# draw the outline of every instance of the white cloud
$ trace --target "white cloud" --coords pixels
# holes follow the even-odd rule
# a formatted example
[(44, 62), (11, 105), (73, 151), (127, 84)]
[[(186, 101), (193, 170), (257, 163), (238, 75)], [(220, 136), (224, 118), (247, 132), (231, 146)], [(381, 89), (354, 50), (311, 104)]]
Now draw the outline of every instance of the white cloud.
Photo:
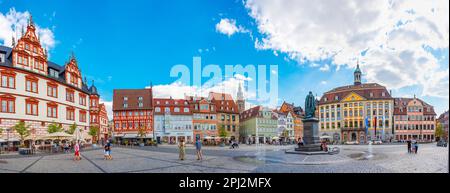
[[(26, 28), (30, 14), (28, 11), (22, 12), (16, 12), (15, 8), (11, 8), (6, 14), (0, 13), (0, 41), (3, 41), (3, 44), (7, 46), (12, 46), (12, 37), (14, 36), (17, 42), (17, 38), (21, 36), (22, 26), (26, 32)], [(55, 47), (55, 38), (53, 32), (48, 28), (43, 28), (35, 23), (37, 35), (39, 36), (42, 45), (45, 49), (49, 50)]]
[(217, 23), (215, 27), (217, 31), (228, 36), (230, 36), (236, 33), (244, 33), (249, 31), (247, 30), (241, 26), (237, 26), (236, 24), (236, 20), (232, 19), (224, 18), (222, 19), (221, 19), (219, 23)]
[(113, 105), (112, 101), (105, 101), (101, 99), (100, 100), (100, 101), (98, 102), (103, 103), (105, 104), (106, 112), (107, 110), (108, 119), (110, 120), (114, 119), (113, 118), (112, 103)]
[(321, 70), (319, 71), (326, 72), (330, 70), (330, 66), (327, 64), (326, 64), (318, 69)]
[[(235, 99), (239, 84), (243, 84), (244, 81), (252, 81), (252, 79), (247, 77), (237, 74), (233, 77), (214, 85), (207, 86), (203, 85), (202, 87), (185, 85), (185, 84), (179, 82), (175, 82), (170, 84), (160, 85), (153, 85), (153, 94), (155, 98), (168, 98), (170, 97), (175, 98), (183, 98), (187, 95), (192, 96), (202, 96), (207, 97), (210, 92), (222, 92), (231, 94), (233, 97)], [(243, 95), (247, 97), (256, 95), (256, 93), (245, 93), (245, 90)]]
[(322, 85), (326, 85), (327, 83), (327, 81), (322, 81), (320, 82)]
[[(243, 3), (249, 11), (249, 15), (255, 19), (259, 31), (264, 37), (255, 40), (255, 48), (271, 50), (287, 53), (291, 59), (295, 60), (302, 64), (308, 61), (312, 62), (311, 66), (316, 66), (315, 62), (331, 58), (338, 70), (341, 66), (353, 68), (357, 65), (355, 60), (359, 59), (363, 73), (369, 82), (379, 82), (392, 89), (397, 89), (409, 86), (419, 86), (423, 88), (423, 95), (436, 96), (448, 98), (449, 93), (448, 88), (448, 64), (441, 67), (438, 63), (441, 57), (432, 55), (426, 47), (433, 49), (449, 49), (449, 0), (390, 0), (373, 0), (369, 1), (351, 0), (286, 0), (282, 1), (262, 0), (248, 0)], [(362, 51), (366, 51), (365, 56), (360, 55)], [(321, 67), (325, 70), (330, 67)]]

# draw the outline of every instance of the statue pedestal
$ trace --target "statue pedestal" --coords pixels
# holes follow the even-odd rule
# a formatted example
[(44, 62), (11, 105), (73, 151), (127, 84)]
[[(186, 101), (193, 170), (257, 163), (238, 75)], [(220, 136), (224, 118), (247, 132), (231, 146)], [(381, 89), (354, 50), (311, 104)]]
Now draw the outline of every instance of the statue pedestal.
[(306, 118), (308, 119), (303, 119), (303, 123), (304, 127), (303, 131), (304, 131), (303, 139), (304, 145), (294, 149), (296, 150), (294, 151), (301, 151), (308, 152), (321, 151), (321, 145), (319, 135), (319, 129), (318, 125), (319, 121), (317, 118)]

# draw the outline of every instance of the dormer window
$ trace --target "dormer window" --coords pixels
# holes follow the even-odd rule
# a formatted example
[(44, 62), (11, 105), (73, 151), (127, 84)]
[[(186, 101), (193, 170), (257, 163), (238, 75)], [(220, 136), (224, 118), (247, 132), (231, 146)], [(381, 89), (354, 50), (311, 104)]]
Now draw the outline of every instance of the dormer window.
[(50, 68), (49, 71), (49, 75), (52, 77), (58, 78), (59, 76), (58, 70), (57, 72), (55, 69)]
[(335, 99), (336, 101), (340, 99), (339, 98), (338, 96), (335, 96)]
[(0, 53), (0, 63), (4, 63), (5, 61), (5, 54), (4, 53)]
[(126, 104), (125, 102), (123, 105), (124, 108), (127, 108), (128, 106), (127, 102)]
[(327, 100), (326, 96), (324, 99), (325, 103)]
[(138, 100), (142, 101), (143, 99), (144, 98), (140, 96), (139, 98), (138, 96)]
[(370, 93), (370, 97), (373, 97), (373, 93), (371, 91)]
[(165, 103), (166, 105), (170, 103), (168, 102), (167, 100)]
[(385, 96), (385, 92), (382, 92), (382, 96), (384, 97)]
[(128, 97), (123, 97), (123, 100), (126, 101), (128, 100)]

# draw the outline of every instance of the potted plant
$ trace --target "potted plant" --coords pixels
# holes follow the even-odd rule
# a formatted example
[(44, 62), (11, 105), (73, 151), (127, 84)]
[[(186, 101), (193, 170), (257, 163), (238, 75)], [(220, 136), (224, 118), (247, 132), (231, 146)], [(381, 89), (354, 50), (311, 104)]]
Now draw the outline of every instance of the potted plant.
[(128, 146), (129, 141), (126, 139), (124, 141), (125, 146)]

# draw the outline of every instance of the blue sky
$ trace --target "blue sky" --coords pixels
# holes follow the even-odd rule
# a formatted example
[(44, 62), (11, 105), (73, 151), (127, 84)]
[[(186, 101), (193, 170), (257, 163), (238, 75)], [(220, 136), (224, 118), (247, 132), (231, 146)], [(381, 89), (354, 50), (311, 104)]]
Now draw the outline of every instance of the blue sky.
[[(125, 3), (118, 1), (52, 1), (0, 0), (0, 13), (5, 16), (14, 8), (16, 12), (28, 12), (32, 14), (34, 22), (42, 28), (48, 28), (53, 34), (54, 44), (49, 47), (51, 60), (59, 64), (64, 64), (73, 50), (77, 57), (82, 73), (89, 81), (94, 80), (104, 101), (112, 101), (112, 90), (118, 88), (143, 88), (153, 82), (153, 85), (169, 85), (177, 79), (169, 76), (172, 65), (185, 64), (191, 68), (193, 56), (202, 56), (202, 65), (211, 64), (223, 65), (250, 64), (278, 65), (278, 99), (303, 105), (304, 98), (310, 90), (319, 95), (335, 87), (353, 83), (353, 69), (356, 64), (355, 60), (343, 60), (333, 52), (333, 48), (328, 48), (329, 54), (317, 56), (311, 46), (299, 47), (290, 45), (289, 41), (302, 45), (315, 42), (302, 41), (304, 37), (297, 37), (303, 30), (287, 35), (283, 35), (282, 21), (295, 18), (274, 18), (277, 12), (276, 8), (289, 10), (289, 6), (275, 5), (265, 5), (266, 1), (255, 2), (222, 0), (214, 1), (201, 0), (185, 1), (181, 0), (177, 1), (168, 0), (160, 1), (136, 1)], [(432, 45), (426, 52), (413, 50), (415, 56), (433, 53), (430, 57), (438, 65), (429, 71), (435, 73), (444, 72), (438, 80), (432, 81), (443, 86), (436, 88), (423, 88), (427, 83), (427, 77), (422, 77), (420, 83), (414, 83), (414, 71), (393, 83), (388, 80), (380, 80), (382, 84), (392, 85), (394, 96), (417, 96), (434, 105), (438, 114), (448, 109), (448, 31), (444, 31), (447, 41), (446, 45)], [(364, 75), (363, 80), (373, 82), (385, 77), (371, 58), (357, 55), (365, 48), (348, 53), (356, 53), (354, 57), (361, 57), (361, 65)], [(231, 19), (240, 30), (228, 35), (218, 30), (215, 26), (223, 19)], [(386, 52), (373, 48), (373, 55)], [(388, 71), (396, 64), (385, 64)], [(264, 21), (260, 18), (269, 19), (267, 25), (263, 26)], [(423, 41), (427, 45), (434, 36)], [(312, 15), (310, 21), (315, 21), (318, 16)], [(269, 41), (265, 45), (259, 44), (265, 39)], [(0, 37), (0, 45), (7, 42)], [(428, 90), (439, 94), (428, 95)], [(390, 58), (383, 55), (378, 58)], [(397, 83), (402, 80), (408, 83)], [(312, 32), (305, 29), (305, 33)], [(447, 90), (442, 93), (440, 89)]]

